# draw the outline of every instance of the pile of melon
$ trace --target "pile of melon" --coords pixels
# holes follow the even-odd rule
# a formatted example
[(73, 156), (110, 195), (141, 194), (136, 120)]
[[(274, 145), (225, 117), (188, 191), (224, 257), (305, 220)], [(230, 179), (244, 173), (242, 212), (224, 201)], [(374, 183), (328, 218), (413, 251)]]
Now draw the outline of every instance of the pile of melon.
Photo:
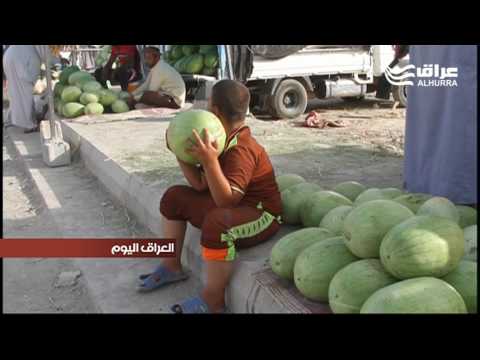
[(287, 174), (276, 177), (281, 192), (284, 222), (293, 225), (302, 225), (301, 229), (290, 233), (279, 240), (271, 250), (270, 265), (275, 274), (294, 283), (299, 292), (309, 300), (328, 303), (333, 313), (477, 313), (477, 264), (476, 255), (477, 211), (471, 207), (455, 205), (446, 198), (420, 194), (405, 193), (397, 188), (368, 188), (357, 182), (351, 181), (342, 183), (329, 190), (308, 182), (299, 175)]
[(124, 113), (130, 110), (126, 101), (131, 95), (127, 92), (119, 92), (104, 88), (90, 73), (81, 70), (76, 66), (72, 66), (65, 69), (60, 73), (59, 80), (55, 85), (54, 90), (54, 101), (55, 111), (59, 116), (69, 118), (75, 118), (84, 115), (99, 115), (104, 113)]

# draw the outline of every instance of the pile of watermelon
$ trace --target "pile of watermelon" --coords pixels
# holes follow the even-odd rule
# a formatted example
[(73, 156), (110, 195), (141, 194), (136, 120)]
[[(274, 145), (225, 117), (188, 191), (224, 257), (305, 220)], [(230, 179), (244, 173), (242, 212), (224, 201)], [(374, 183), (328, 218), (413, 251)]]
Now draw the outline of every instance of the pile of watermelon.
[(54, 90), (54, 101), (55, 111), (60, 117), (73, 118), (85, 115), (97, 115), (105, 113), (122, 113), (130, 110), (126, 101), (131, 95), (127, 92), (119, 92), (104, 88), (90, 73), (81, 70), (76, 66), (72, 66), (65, 69), (60, 73), (59, 80), (55, 85)]
[(218, 65), (218, 52), (217, 45), (172, 45), (168, 51), (164, 53), (163, 57), (166, 62), (174, 67), (180, 74), (199, 74), (211, 76), (216, 76)]
[(287, 174), (276, 177), (281, 192), (285, 223), (304, 227), (281, 238), (271, 250), (270, 265), (274, 273), (283, 278), (294, 282), (297, 289), (309, 300), (328, 303), (333, 313), (477, 313), (477, 211), (471, 207), (455, 205), (446, 198), (420, 194), (405, 193), (397, 188), (368, 188), (357, 182), (351, 181), (342, 183), (329, 190), (308, 182), (297, 174)]

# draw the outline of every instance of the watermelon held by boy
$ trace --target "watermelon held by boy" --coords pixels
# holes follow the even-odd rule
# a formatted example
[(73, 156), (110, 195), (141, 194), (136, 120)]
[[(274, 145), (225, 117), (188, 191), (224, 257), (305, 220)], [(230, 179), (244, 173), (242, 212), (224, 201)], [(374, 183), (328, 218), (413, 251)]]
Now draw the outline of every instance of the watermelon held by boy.
[(191, 141), (196, 142), (193, 133), (194, 128), (204, 141), (204, 129), (207, 129), (212, 140), (216, 140), (218, 147), (217, 151), (219, 156), (224, 150), (226, 139), (226, 132), (221, 122), (213, 113), (203, 110), (191, 110), (180, 113), (171, 120), (167, 132), (167, 139), (170, 150), (181, 160), (189, 164), (195, 165), (200, 162), (186, 151), (191, 145)]

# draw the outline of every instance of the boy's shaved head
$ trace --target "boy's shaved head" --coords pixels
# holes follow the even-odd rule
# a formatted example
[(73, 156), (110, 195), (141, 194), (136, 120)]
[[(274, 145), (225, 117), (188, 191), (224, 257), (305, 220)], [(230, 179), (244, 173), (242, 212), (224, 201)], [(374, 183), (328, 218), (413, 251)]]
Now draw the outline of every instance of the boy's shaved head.
[(250, 101), (250, 93), (247, 87), (238, 81), (230, 80), (222, 80), (217, 82), (212, 89), (211, 100), (211, 105), (217, 107), (218, 111), (224, 116), (227, 121), (233, 123), (244, 120), (247, 113)]

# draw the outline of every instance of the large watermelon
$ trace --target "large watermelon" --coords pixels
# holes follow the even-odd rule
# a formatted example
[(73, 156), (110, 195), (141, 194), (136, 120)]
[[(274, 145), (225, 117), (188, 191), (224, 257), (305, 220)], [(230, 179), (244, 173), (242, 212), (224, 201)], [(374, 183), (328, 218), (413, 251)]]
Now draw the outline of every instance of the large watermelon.
[(437, 278), (427, 277), (420, 277), (412, 279), (404, 280), (385, 287), (377, 291), (370, 297), (366, 301), (359, 312), (363, 314), (376, 313), (402, 313), (406, 314), (415, 313), (467, 313), (466, 305), (460, 294), (450, 285), (446, 282)]
[(215, 52), (211, 52), (205, 55), (204, 58), (204, 65), (209, 68), (213, 68), (217, 67), (218, 63), (218, 56), (216, 52), (215, 50)]
[(364, 203), (375, 200), (387, 200), (389, 199), (380, 189), (376, 188), (372, 188), (367, 190), (366, 190), (357, 196), (357, 197), (354, 202), (354, 206), (358, 206)]
[(466, 260), (477, 261), (477, 225), (472, 225), (467, 227), (463, 230), (464, 234), (465, 250), (464, 255), (464, 259)]
[(118, 99), (118, 95), (115, 91), (109, 90), (105, 90), (101, 90), (96, 93), (99, 94), (99, 103), (100, 103), (104, 106), (110, 106)]
[(83, 71), (78, 71), (71, 74), (68, 79), (68, 84), (71, 85), (76, 85), (77, 82), (83, 78), (86, 79), (92, 79), (92, 75), (87, 72)]
[(104, 107), (99, 103), (90, 103), (87, 105), (86, 106), (84, 111), (86, 115), (98, 115), (103, 114), (104, 111)]
[(94, 78), (91, 76), (84, 76), (77, 80), (74, 85), (80, 88), (81, 89), (83, 89), (86, 84), (89, 83), (95, 82), (95, 78)]
[(477, 210), (469, 206), (457, 205), (457, 209), (459, 212), (460, 218), (459, 223), (460, 227), (464, 228), (472, 225), (477, 224)]
[(118, 94), (118, 99), (126, 101), (127, 100), (131, 98), (132, 96), (129, 92), (125, 91), (120, 91)]
[(197, 74), (201, 72), (204, 65), (203, 64), (203, 55), (199, 54), (195, 54), (191, 56), (186, 64), (184, 69), (185, 73), (190, 74)]
[(348, 205), (343, 205), (335, 208), (329, 211), (323, 218), (320, 223), (320, 227), (330, 230), (334, 235), (343, 235), (343, 230), (344, 220), (348, 214), (352, 211), (353, 207)]
[(402, 195), (403, 195), (403, 193), (400, 189), (394, 188), (385, 188), (381, 189), (382, 194), (386, 196), (386, 197), (390, 199), (394, 199)]
[(352, 201), (353, 203), (358, 196), (359, 195), (366, 190), (365, 186), (357, 182), (353, 181), (346, 181), (348, 182), (343, 182), (337, 185), (333, 188), (333, 191), (342, 195), (346, 197)]
[(198, 51), (199, 47), (198, 45), (183, 45), (182, 47), (182, 51), (185, 56), (189, 56), (192, 55)]
[(293, 278), (293, 270), (296, 258), (302, 250), (316, 242), (324, 240), (333, 236), (328, 230), (316, 227), (317, 228), (306, 228), (290, 233), (279, 240), (272, 248), (270, 259), (270, 264), (272, 271), (282, 278), (292, 280)]
[(299, 183), (306, 182), (304, 178), (299, 175), (295, 174), (284, 174), (276, 177), (276, 181), (278, 185), (280, 193), (290, 187)]
[(416, 213), (421, 206), (428, 200), (432, 198), (432, 196), (428, 194), (418, 193), (413, 193), (409, 194), (401, 195), (393, 200), (407, 207), (415, 213)]
[(130, 111), (130, 109), (128, 105), (125, 101), (121, 100), (116, 100), (111, 106), (113, 112), (116, 113), (124, 113)]
[(455, 269), (444, 277), (442, 279), (455, 288), (462, 297), (465, 302), (467, 309), (469, 313), (477, 313), (477, 263), (472, 261), (468, 261), (463, 260), (459, 264), (456, 269)]
[(323, 190), (319, 185), (305, 182), (294, 185), (285, 190), (281, 194), (283, 212), (282, 217), (284, 221), (288, 224), (295, 225), (300, 223), (300, 210), (304, 203), (309, 197), (312, 193)]
[(315, 301), (328, 302), (328, 291), (330, 283), (335, 274), (344, 267), (358, 259), (345, 247), (343, 237), (334, 237), (313, 244), (303, 250), (298, 256), (295, 262), (294, 269), (294, 281), (297, 288), (306, 298)]
[(182, 48), (182, 45), (173, 45), (171, 49), (171, 51), (170, 56), (171, 60), (176, 61), (183, 57), (184, 56)]
[(433, 197), (421, 205), (416, 214), (419, 215), (429, 215), (447, 218), (458, 223), (460, 218), (459, 212), (455, 205), (446, 198), (442, 197)]
[(75, 86), (68, 86), (63, 89), (62, 93), (61, 98), (65, 103), (76, 102), (77, 102), (82, 94), (82, 93), (81, 89)]
[(347, 205), (351, 206), (352, 202), (347, 198), (339, 194), (332, 191), (320, 191), (315, 193), (314, 193), (308, 198), (300, 209), (300, 217), (302, 224), (306, 227), (318, 226), (325, 215), (331, 210), (342, 205)]
[(67, 86), (69, 85), (69, 76), (72, 74), (80, 71), (80, 68), (77, 66), (73, 66), (66, 68), (63, 70), (62, 71), (59, 78), (59, 81), (62, 85)]
[(379, 253), (380, 245), (387, 232), (396, 225), (414, 216), (413, 212), (404, 206), (390, 200), (373, 200), (362, 204), (354, 208), (345, 219), (343, 229), (346, 242), (346, 245), (352, 253), (361, 258), (379, 258)]
[(386, 271), (378, 259), (365, 259), (351, 263), (336, 273), (331, 282), (329, 288), (329, 304), (333, 313), (359, 313), (362, 306), (371, 295), (382, 288), (383, 288), (398, 281)]
[(457, 266), (464, 254), (464, 243), (463, 232), (457, 223), (445, 218), (430, 216), (415, 216), (392, 228), (385, 236), (380, 247), (380, 257), (383, 265), (392, 275), (400, 279), (426, 276), (441, 277), (449, 273)]
[(65, 84), (64, 86), (63, 84), (59, 82), (55, 84), (54, 91), (54, 96), (60, 98), (62, 93), (65, 88)]
[(172, 152), (181, 160), (190, 164), (198, 164), (198, 160), (186, 152), (186, 149), (191, 146), (188, 140), (195, 141), (192, 130), (195, 129), (203, 140), (204, 129), (208, 129), (210, 135), (212, 140), (217, 140), (218, 148), (218, 156), (222, 153), (225, 145), (226, 137), (225, 129), (219, 119), (213, 113), (203, 110), (191, 110), (180, 113), (171, 120), (167, 132), (167, 141)]
[(62, 109), (63, 113), (63, 115), (67, 118), (74, 118), (83, 115), (84, 113), (85, 106), (79, 103), (71, 102), (65, 104)]
[(200, 54), (205, 55), (209, 53), (212, 53), (217, 51), (217, 45), (200, 45), (199, 52)]
[(90, 103), (97, 103), (99, 99), (97, 95), (92, 93), (84, 93), (80, 96), (79, 101), (84, 105), (86, 105)]
[(99, 82), (95, 81), (87, 81), (83, 86), (82, 88), (83, 92), (92, 93), (93, 93), (101, 89), (102, 89), (102, 85)]

